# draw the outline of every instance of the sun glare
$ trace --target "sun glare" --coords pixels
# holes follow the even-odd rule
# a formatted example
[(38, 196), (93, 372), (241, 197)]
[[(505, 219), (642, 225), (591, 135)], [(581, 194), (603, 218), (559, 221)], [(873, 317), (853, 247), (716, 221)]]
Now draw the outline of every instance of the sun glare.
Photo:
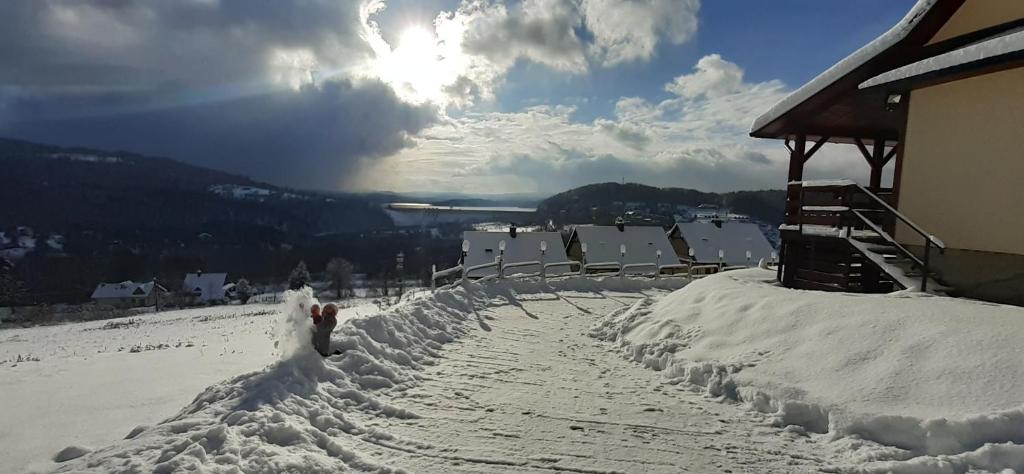
[(417, 103), (428, 102), (442, 103), (444, 98), (444, 87), (455, 79), (451, 54), (444, 54), (441, 44), (432, 31), (420, 26), (410, 26), (401, 33), (396, 44), (389, 54), (378, 61), (378, 75), (387, 82), (391, 83), (404, 99)]

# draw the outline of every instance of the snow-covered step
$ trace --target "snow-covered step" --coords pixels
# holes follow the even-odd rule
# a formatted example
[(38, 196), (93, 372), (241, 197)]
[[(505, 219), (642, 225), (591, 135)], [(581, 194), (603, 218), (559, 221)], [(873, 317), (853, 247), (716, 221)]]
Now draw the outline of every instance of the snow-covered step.
[[(920, 272), (915, 276), (908, 273), (905, 269), (886, 260), (885, 255), (877, 253), (872, 249), (872, 245), (853, 239), (848, 239), (851, 245), (858, 249), (863, 255), (873, 262), (884, 272), (894, 279), (898, 284), (907, 289), (919, 290), (922, 282)], [(949, 288), (940, 284), (932, 278), (928, 278), (927, 293), (943, 294)]]

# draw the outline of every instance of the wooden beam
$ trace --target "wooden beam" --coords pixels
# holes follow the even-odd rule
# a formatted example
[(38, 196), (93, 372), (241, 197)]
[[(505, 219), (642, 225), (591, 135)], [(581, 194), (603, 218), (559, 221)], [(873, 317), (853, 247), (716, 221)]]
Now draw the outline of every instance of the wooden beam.
[(870, 188), (876, 192), (881, 187), (882, 171), (884, 166), (885, 152), (885, 141), (883, 140), (875, 139), (873, 146), (873, 155), (871, 161)]
[(790, 139), (788, 138), (786, 138), (784, 142), (785, 147), (792, 153), (794, 151), (792, 146), (790, 144)]
[(896, 155), (899, 148), (898, 144), (890, 148), (890, 150), (884, 157), (882, 165), (883, 166), (887, 165)]
[(820, 138), (812, 147), (811, 149), (807, 151), (804, 157), (804, 161), (805, 163), (831, 138), (826, 136)]
[(863, 142), (860, 138), (854, 138), (854, 142), (860, 151), (867, 162), (868, 162), (869, 166), (872, 165), (872, 157), (871, 153), (867, 149)]
[(806, 135), (797, 135), (794, 143), (794, 147), (791, 153), (788, 178), (789, 182), (800, 181), (802, 180), (803, 172), (803, 166), (805, 161), (806, 139)]

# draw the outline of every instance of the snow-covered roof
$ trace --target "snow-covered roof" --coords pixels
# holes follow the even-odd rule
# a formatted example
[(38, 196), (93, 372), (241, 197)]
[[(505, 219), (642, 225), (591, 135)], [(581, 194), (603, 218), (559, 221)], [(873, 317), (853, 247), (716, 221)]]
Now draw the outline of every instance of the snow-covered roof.
[[(567, 261), (565, 250), (560, 233), (556, 232), (517, 232), (515, 239), (509, 232), (465, 231), (462, 237), (471, 243), (465, 261), (466, 266), (474, 266), (494, 262), (500, 253), (500, 242), (504, 241), (506, 246), (503, 260), (506, 264), (519, 262), (540, 261), (550, 263)], [(467, 276), (480, 277), (495, 274), (496, 270), (491, 268), (473, 271)], [(530, 273), (539, 272), (540, 268), (528, 266), (517, 269), (514, 273)], [(540, 245), (542, 241), (546, 242), (547, 248), (545, 254), (541, 256)], [(568, 269), (553, 269), (552, 272), (562, 272)]]
[(740, 265), (747, 264), (746, 252), (751, 252), (750, 262), (757, 263), (761, 258), (770, 259), (773, 249), (761, 231), (758, 225), (752, 223), (738, 222), (723, 222), (719, 225), (714, 223), (691, 222), (676, 224), (673, 230), (678, 229), (681, 236), (694, 251), (694, 257), (699, 263), (719, 262), (719, 250), (724, 252), (724, 262), (728, 265)]
[(224, 298), (224, 286), (227, 275), (226, 273), (190, 273), (185, 276), (183, 286), (183, 290), (191, 292), (198, 293), (201, 300), (215, 300)]
[[(616, 226), (576, 226), (573, 232), (579, 241), (587, 244), (587, 251), (586, 258), (588, 263), (611, 262), (620, 262), (624, 264), (645, 263), (658, 263), (657, 256), (658, 249), (662, 252), (660, 264), (672, 264), (678, 262), (678, 257), (672, 247), (663, 228), (659, 226), (624, 226), (622, 231)], [(620, 253), (620, 247), (623, 243), (626, 247), (626, 253), (624, 259)]]
[(100, 283), (91, 295), (92, 299), (120, 298), (139, 297), (145, 297), (149, 295), (155, 286), (155, 282), (139, 283), (128, 281), (117, 283)]
[(939, 0), (919, 0), (902, 20), (885, 33), (819, 75), (780, 101), (763, 114), (754, 120), (751, 129), (752, 133), (766, 126), (808, 99), (886, 50), (903, 40), (916, 26), (924, 16)]
[(1016, 30), (983, 40), (964, 47), (889, 71), (879, 75), (860, 84), (859, 88), (862, 89), (907, 79), (955, 67), (1024, 51), (1024, 28)]

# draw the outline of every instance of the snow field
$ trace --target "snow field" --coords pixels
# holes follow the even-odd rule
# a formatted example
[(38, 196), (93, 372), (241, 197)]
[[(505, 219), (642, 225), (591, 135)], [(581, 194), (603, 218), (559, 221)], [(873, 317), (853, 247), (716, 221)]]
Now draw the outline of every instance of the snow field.
[[(281, 305), (250, 304), (206, 307), (141, 314), (123, 318), (0, 331), (0, 443), (6, 448), (0, 452), (0, 472), (48, 471), (57, 467), (52, 460), (116, 442), (139, 425), (153, 425), (176, 413), (208, 385), (265, 367), (279, 359), (278, 340)], [(342, 309), (338, 319), (342, 320), (378, 311), (374, 305), (365, 304)], [(66, 445), (81, 448), (56, 455)]]
[(751, 268), (702, 279), (658, 301), (646, 299), (608, 315), (591, 328), (592, 337), (614, 342), (628, 358), (660, 372), (674, 383), (695, 388), (709, 396), (741, 401), (753, 410), (774, 415), (776, 425), (819, 433), (845, 469), (859, 472), (965, 472), (969, 469), (1024, 471), (1024, 346), (1024, 312), (1022, 308), (905, 292), (882, 295), (857, 295), (790, 290), (774, 285), (774, 272)]

